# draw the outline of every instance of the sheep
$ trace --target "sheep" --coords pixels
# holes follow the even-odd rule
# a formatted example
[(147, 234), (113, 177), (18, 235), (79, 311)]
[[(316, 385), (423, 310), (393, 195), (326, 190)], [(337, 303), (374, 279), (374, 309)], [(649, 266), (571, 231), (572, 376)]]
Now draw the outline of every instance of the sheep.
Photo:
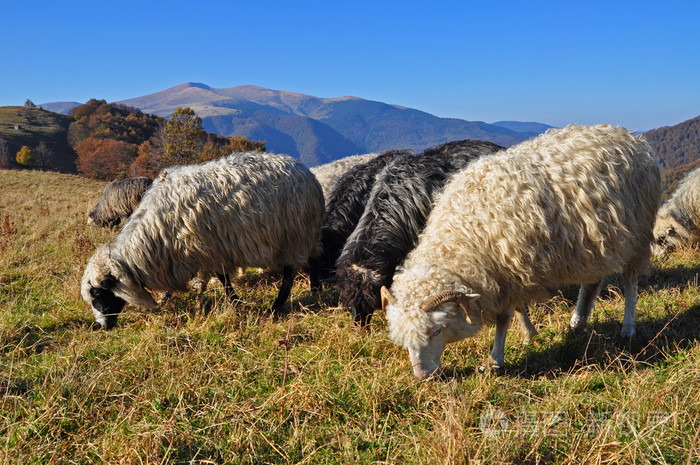
[(367, 154), (348, 156), (325, 164), (310, 168), (311, 172), (315, 175), (321, 185), (326, 198), (337, 181), (343, 174), (353, 167), (367, 162), (378, 155), (378, 153), (367, 153)]
[[(148, 177), (133, 177), (110, 182), (105, 189), (98, 203), (88, 215), (88, 224), (101, 227), (114, 228), (127, 219), (138, 206), (143, 195), (154, 181)], [(189, 288), (204, 292), (208, 285), (209, 277), (199, 273), (189, 284)], [(169, 298), (170, 292), (164, 292), (159, 299), (160, 304), (164, 302)]]
[(401, 156), (392, 161), (383, 171), (374, 185), (362, 216), (347, 241), (337, 262), (336, 274), (338, 291), (343, 305), (350, 308), (354, 322), (365, 328), (369, 323), (374, 309), (379, 308), (381, 287), (390, 285), (396, 268), (416, 245), (417, 239), (424, 226), (432, 206), (435, 194), (441, 190), (451, 174), (481, 155), (498, 151), (503, 148), (493, 143), (473, 140), (465, 140), (446, 143), (415, 156)]
[(340, 177), (326, 198), (325, 216), (322, 228), (322, 238), (323, 254), (321, 260), (310, 267), (324, 280), (331, 278), (331, 272), (335, 270), (335, 264), (347, 239), (355, 228), (364, 211), (365, 206), (378, 175), (384, 167), (398, 156), (412, 154), (409, 150), (388, 150), (364, 163), (352, 167)]
[(697, 244), (700, 240), (700, 168), (696, 168), (685, 176), (681, 183), (672, 196), (661, 208), (658, 213), (654, 227), (654, 235), (655, 243), (653, 249), (655, 255), (661, 255), (682, 246)]
[(118, 314), (126, 303), (146, 309), (157, 305), (148, 290), (171, 291), (184, 290), (189, 279), (199, 271), (220, 277), (225, 283), (226, 296), (233, 298), (233, 290), (226, 275), (241, 265), (273, 269), (282, 265), (284, 274), (279, 293), (272, 307), (273, 312), (282, 308), (289, 294), (294, 274), (310, 258), (321, 255), (320, 232), (324, 210), (323, 192), (318, 181), (304, 165), (289, 156), (268, 153), (242, 152), (202, 164), (168, 168), (146, 193), (141, 202), (112, 243), (101, 246), (89, 260), (82, 279), (81, 295), (91, 306), (97, 323), (107, 330), (115, 325)]
[(560, 130), (550, 130), (534, 139), (473, 162), (453, 176), (437, 200), (416, 247), (408, 256), (395, 277), (390, 289), (381, 288), (382, 304), (387, 316), (389, 338), (397, 345), (407, 348), (415, 375), (420, 379), (441, 373), (441, 355), (447, 344), (475, 335), (485, 323), (497, 324), (493, 350), (482, 368), (495, 371), (503, 367), (505, 336), (515, 308), (545, 297), (544, 289), (564, 284), (581, 284), (577, 305), (569, 324), (572, 330), (578, 330), (586, 324), (604, 277), (621, 269), (623, 273), (625, 293), (625, 309), (622, 327), (622, 337), (634, 337), (638, 274), (648, 270), (654, 218), (661, 202), (660, 169), (647, 142), (623, 128), (601, 125), (589, 127), (570, 125)]
[(99, 201), (92, 211), (88, 215), (88, 224), (93, 224), (97, 226), (113, 228), (128, 217), (136, 208), (140, 202), (143, 195), (153, 182), (152, 178), (144, 177), (132, 177), (124, 179), (112, 181), (106, 187)]

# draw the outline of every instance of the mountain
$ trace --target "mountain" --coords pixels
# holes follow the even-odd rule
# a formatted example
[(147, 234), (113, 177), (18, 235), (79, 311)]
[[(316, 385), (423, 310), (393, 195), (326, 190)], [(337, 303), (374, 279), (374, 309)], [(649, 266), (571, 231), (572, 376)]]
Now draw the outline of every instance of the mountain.
[(656, 152), (663, 170), (663, 177), (666, 198), (676, 188), (679, 182), (689, 171), (700, 166), (700, 116), (672, 126), (663, 127), (645, 132), (644, 136)]
[(529, 137), (533, 137), (540, 134), (553, 127), (542, 123), (532, 122), (503, 121), (502, 121), (492, 123), (493, 125), (503, 127), (517, 133), (524, 134)]
[(78, 102), (52, 102), (48, 103), (44, 103), (37, 106), (46, 110), (51, 111), (56, 113), (67, 114), (69, 110), (70, 110), (82, 104)]
[(198, 83), (187, 83), (155, 93), (118, 102), (167, 118), (179, 107), (189, 106), (201, 117), (206, 130), (228, 136), (239, 135), (266, 141), (268, 150), (293, 155), (311, 166), (358, 153), (374, 152), (395, 148), (408, 148), (418, 151), (450, 140), (471, 138), (486, 140), (505, 146), (509, 146), (531, 137), (537, 130), (525, 132), (482, 122), (471, 122), (453, 118), (440, 118), (422, 111), (354, 97), (322, 98), (292, 92), (273, 90), (251, 85), (217, 89)]

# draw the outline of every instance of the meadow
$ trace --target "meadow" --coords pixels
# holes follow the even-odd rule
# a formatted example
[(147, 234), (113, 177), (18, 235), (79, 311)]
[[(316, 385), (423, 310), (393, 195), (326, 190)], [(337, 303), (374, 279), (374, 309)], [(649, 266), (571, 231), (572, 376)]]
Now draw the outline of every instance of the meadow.
[(683, 464), (700, 463), (700, 283), (700, 250), (682, 250), (652, 262), (652, 274), (641, 279), (637, 314), (638, 336), (630, 340), (619, 337), (624, 302), (620, 276), (609, 277), (586, 330), (572, 335), (567, 329), (577, 289), (565, 288), (530, 312), (540, 333), (533, 344), (525, 346), (515, 323), (508, 335), (505, 372), (497, 376), (480, 374), (476, 369), (490, 352), (494, 329), (448, 347), (443, 360), (445, 380), (419, 382), (413, 376), (407, 353), (387, 340), (384, 312), (376, 311), (370, 331), (357, 331), (332, 288), (325, 288), (318, 299), (308, 294), (308, 276), (297, 275), (288, 314), (274, 319), (267, 310), (276, 296), (279, 277), (251, 270), (234, 280), (241, 302), (226, 303), (221, 286), (211, 286), (205, 295), (177, 293), (158, 309), (146, 313), (127, 306), (113, 331), (93, 331), (93, 315), (80, 296), (80, 279), (88, 256), (114, 233), (86, 226), (86, 213), (95, 204), (106, 184), (65, 174), (0, 170), (0, 462), (9, 464), (306, 463), (354, 463)]

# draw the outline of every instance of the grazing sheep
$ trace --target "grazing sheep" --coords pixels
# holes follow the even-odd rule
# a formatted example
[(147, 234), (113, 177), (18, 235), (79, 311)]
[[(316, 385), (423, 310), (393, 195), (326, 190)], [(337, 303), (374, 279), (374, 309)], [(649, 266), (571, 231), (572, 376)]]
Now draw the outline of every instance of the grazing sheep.
[(653, 250), (657, 256), (672, 251), (681, 246), (689, 246), (700, 242), (700, 168), (696, 168), (685, 176), (683, 180), (670, 199), (659, 210), (654, 228), (655, 243)]
[(410, 151), (391, 150), (382, 153), (364, 163), (352, 167), (341, 176), (329, 193), (326, 199), (325, 216), (322, 228), (322, 238), (323, 254), (320, 262), (311, 267), (324, 279), (328, 279), (336, 266), (336, 262), (347, 239), (355, 228), (364, 211), (366, 203), (379, 174), (385, 166), (400, 155), (413, 155)]
[(199, 165), (168, 168), (146, 193), (141, 202), (112, 243), (100, 247), (90, 259), (83, 276), (81, 289), (83, 298), (91, 304), (96, 320), (102, 327), (109, 328), (115, 324), (117, 315), (126, 303), (147, 309), (156, 305), (149, 291), (185, 290), (188, 281), (199, 271), (218, 276), (224, 281), (227, 297), (234, 294), (226, 275), (242, 265), (270, 269), (283, 266), (284, 275), (279, 294), (272, 308), (275, 312), (284, 305), (291, 288), (294, 273), (310, 258), (321, 254), (320, 231), (324, 209), (323, 195), (319, 183), (307, 168), (291, 157), (266, 153), (239, 153)]
[(441, 372), (440, 358), (446, 344), (473, 336), (487, 323), (496, 323), (495, 343), (485, 368), (497, 369), (503, 366), (505, 337), (515, 308), (543, 297), (544, 289), (564, 284), (581, 284), (578, 302), (570, 323), (573, 330), (586, 324), (604, 277), (619, 270), (623, 272), (625, 292), (625, 313), (622, 325), (623, 338), (635, 335), (637, 276), (648, 268), (654, 219), (661, 201), (660, 170), (646, 141), (622, 128), (603, 125), (588, 127), (571, 125), (559, 130), (550, 130), (534, 139), (493, 155), (476, 160), (454, 175), (437, 200), (416, 248), (409, 254), (394, 280), (390, 290), (382, 288), (382, 304), (386, 311), (390, 340), (408, 349), (415, 376), (422, 378)]
[(345, 157), (325, 164), (310, 168), (310, 171), (315, 175), (322, 187), (326, 200), (330, 191), (341, 176), (350, 169), (355, 166), (369, 161), (378, 155), (377, 153), (367, 153), (369, 154), (356, 155)]
[(153, 180), (147, 177), (132, 177), (127, 179), (113, 181), (108, 184), (95, 208), (88, 214), (88, 223), (98, 226), (111, 228), (116, 226), (122, 221), (128, 218), (140, 203), (142, 197), (146, 191), (152, 184)]
[(369, 324), (373, 311), (380, 306), (380, 287), (390, 285), (396, 268), (415, 246), (432, 207), (435, 195), (443, 188), (450, 175), (481, 155), (492, 153), (503, 148), (493, 143), (473, 140), (465, 140), (446, 143), (415, 156), (401, 156), (392, 161), (383, 171), (374, 185), (362, 216), (347, 241), (337, 262), (336, 279), (342, 305), (350, 308), (355, 322), (363, 327)]

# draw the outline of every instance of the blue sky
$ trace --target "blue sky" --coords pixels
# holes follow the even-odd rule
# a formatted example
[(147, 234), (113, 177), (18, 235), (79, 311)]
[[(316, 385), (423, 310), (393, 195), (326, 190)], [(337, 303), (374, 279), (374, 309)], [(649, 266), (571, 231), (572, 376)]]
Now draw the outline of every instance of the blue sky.
[(479, 1), (301, 1), (131, 1), (4, 1), (0, 13), (0, 105), (22, 105), (28, 97), (36, 103), (60, 101), (86, 101), (92, 97), (114, 101), (145, 95), (187, 82), (200, 82), (218, 88), (249, 84), (325, 97), (355, 96), (419, 109), (440, 116), (492, 122), (500, 120), (537, 121), (557, 126), (573, 122), (619, 124), (635, 131), (676, 124), (700, 114), (700, 1)]

